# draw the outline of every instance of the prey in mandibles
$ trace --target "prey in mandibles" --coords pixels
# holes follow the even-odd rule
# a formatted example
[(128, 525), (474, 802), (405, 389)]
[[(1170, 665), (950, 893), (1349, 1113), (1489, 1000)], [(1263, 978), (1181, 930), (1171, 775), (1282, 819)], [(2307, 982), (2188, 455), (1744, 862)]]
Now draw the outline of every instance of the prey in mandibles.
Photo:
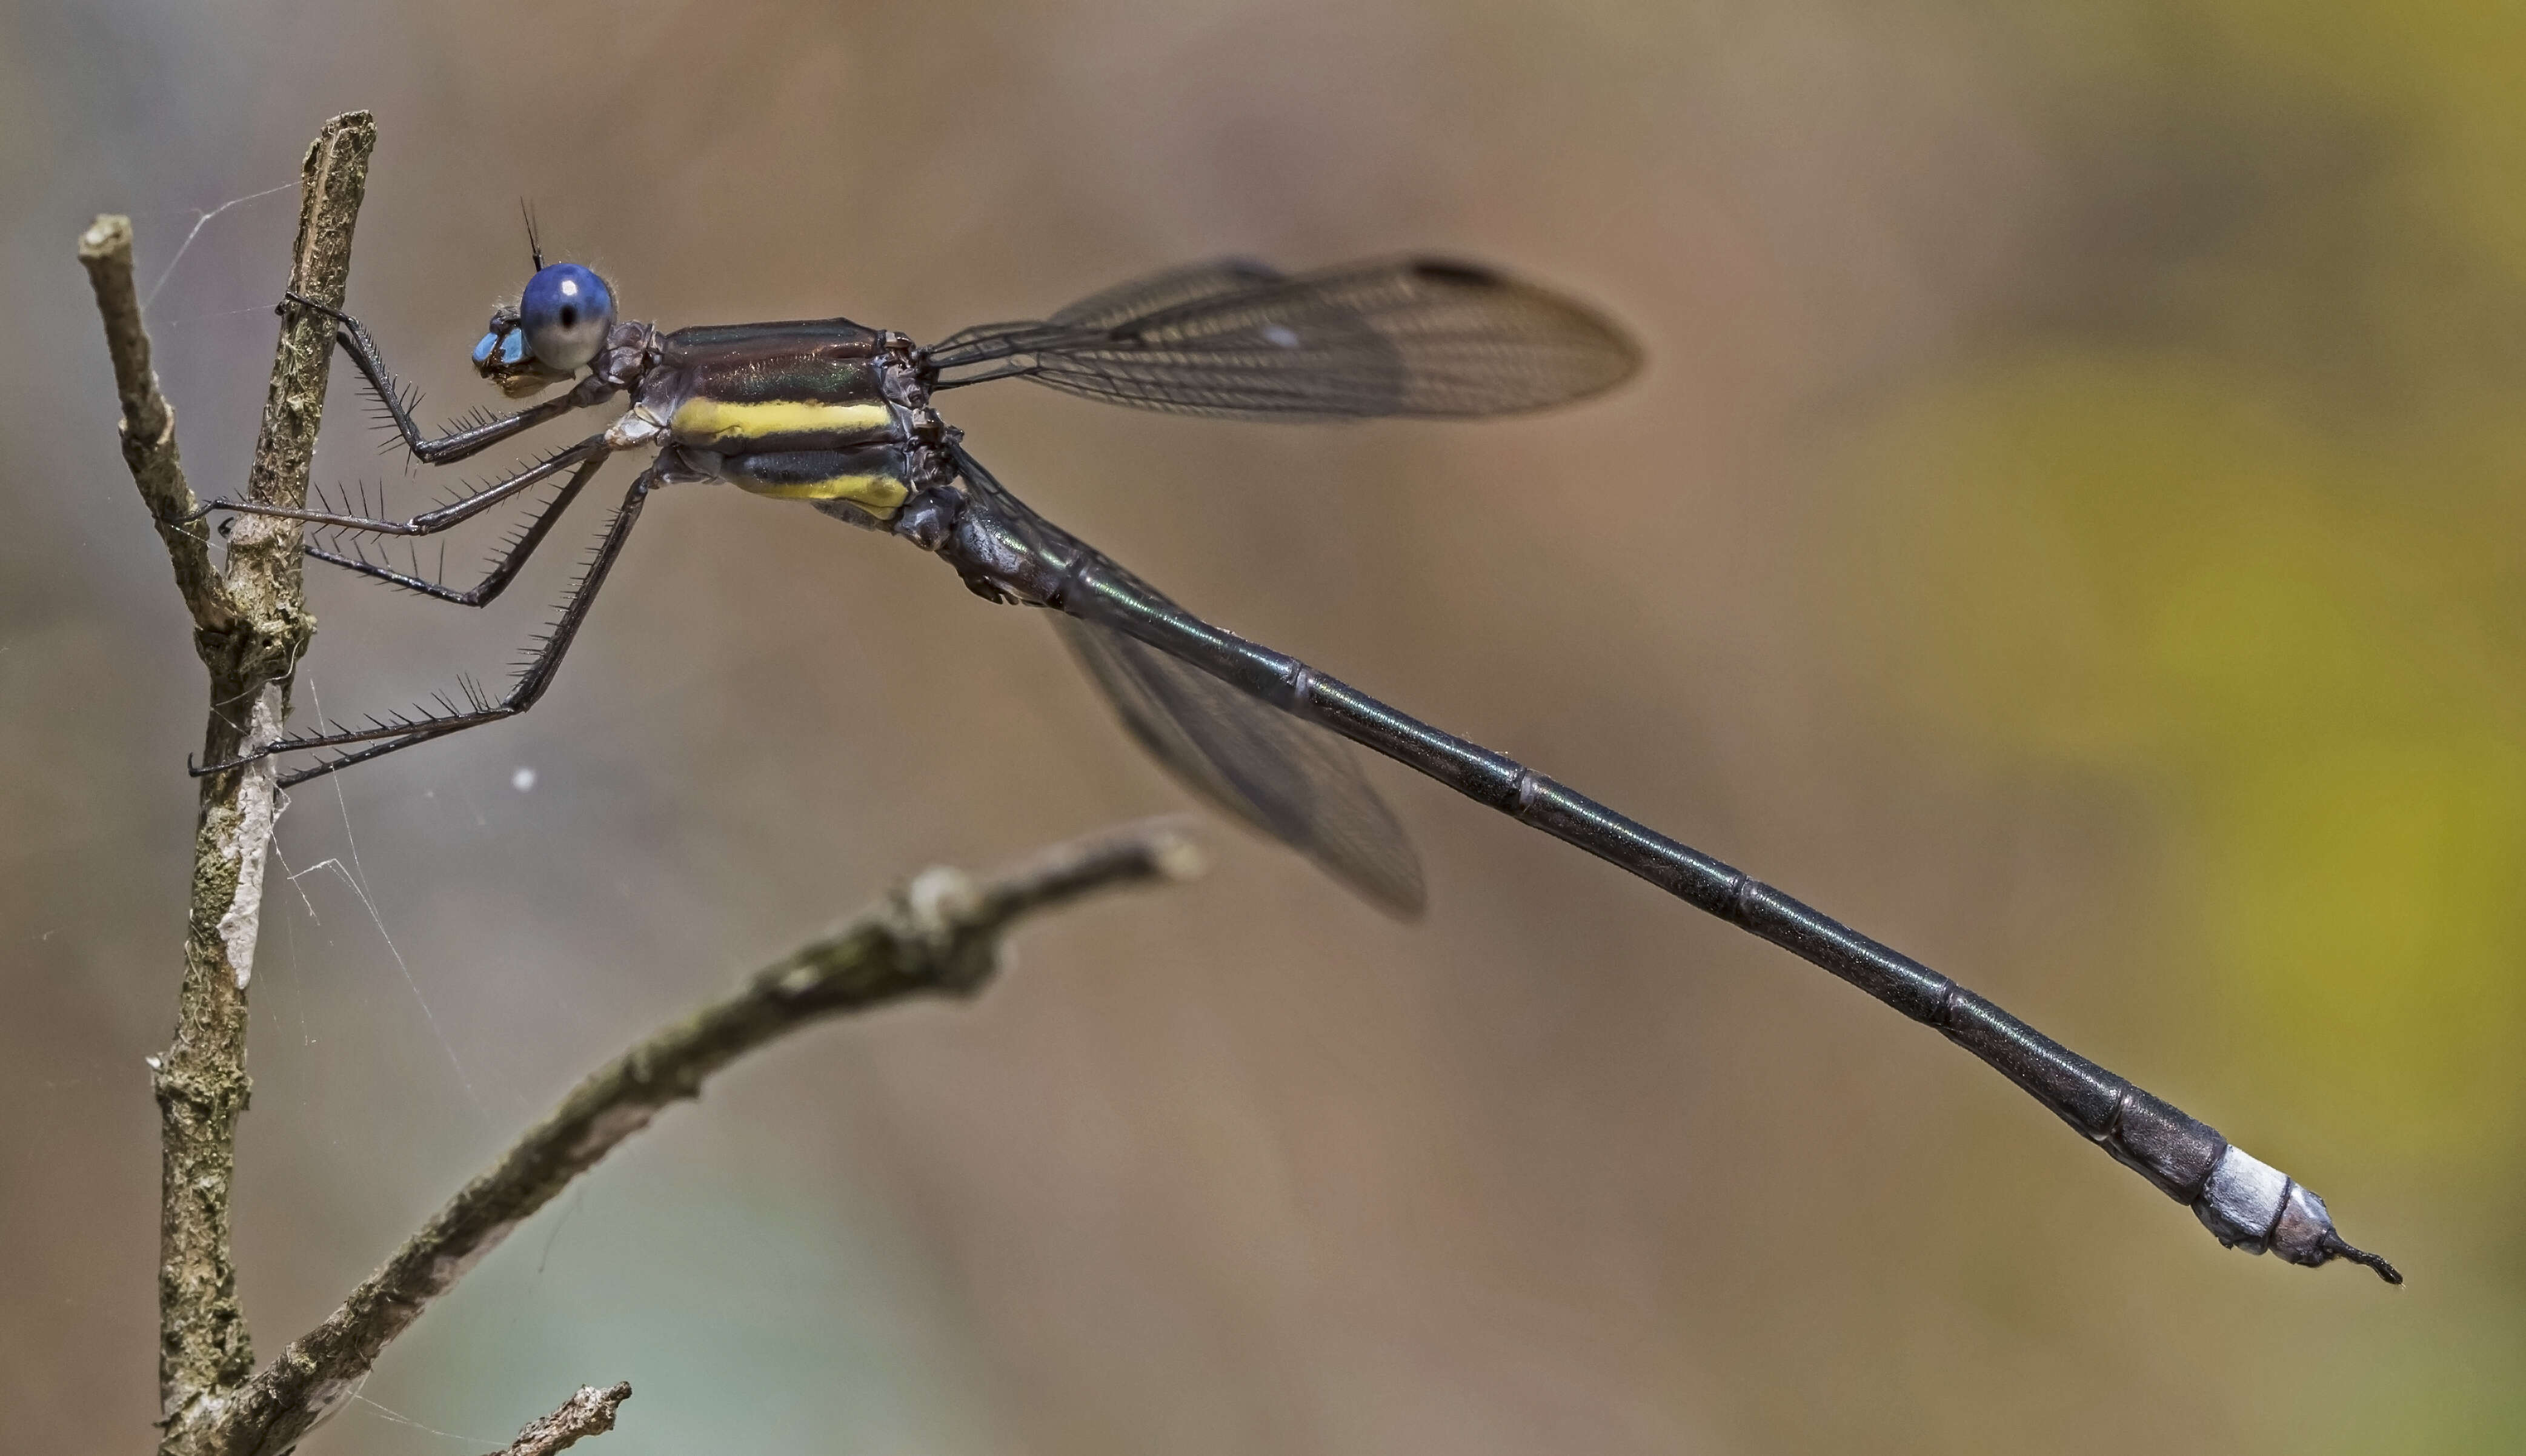
[[(317, 527), (307, 555), (435, 599), (479, 607), (499, 595), (608, 459), (629, 452), (643, 461), (553, 624), (498, 698), (471, 686), (433, 708), (280, 738), (196, 773), (228, 773), (274, 755), (316, 755), (278, 777), (285, 785), (526, 712), (542, 697), (656, 488), (709, 482), (792, 501), (936, 555), (985, 599), (1046, 609), (1133, 736), (1196, 795), (1297, 851), (1382, 909), (1411, 917), (1425, 906), (1422, 868), (1400, 825), (1338, 739), (1348, 739), (1608, 862), (1831, 973), (1963, 1046), (2196, 1216), (2222, 1244), (2311, 1266), (2348, 1258), (2400, 1283), (2391, 1264), (2343, 1240), (2317, 1195), (2180, 1110), (2075, 1053), (1952, 980), (1778, 890), (1487, 748), (1419, 721), (1292, 658), (1206, 623), (1022, 502), (980, 463), (935, 404), (948, 390), (1015, 377), (1096, 399), (1177, 413), (1244, 420), (1477, 419), (1540, 410), (1599, 394), (1633, 376), (1642, 357), (1627, 335), (1591, 307), (1484, 266), (1413, 256), (1288, 275), (1242, 259), (1196, 265), (1127, 282), (1040, 319), (978, 326), (930, 345), (841, 318), (675, 329), (620, 319), (607, 280), (579, 263), (545, 264), (540, 254), (518, 304), (497, 310), (472, 355), (479, 374), (516, 399), (558, 390), (514, 412), (425, 434), (367, 329), (347, 315), (294, 295), (282, 307), (322, 313), (416, 458), (449, 465), (577, 410), (624, 406), (606, 427), (438, 508), (404, 519), (247, 502), (207, 505)], [(479, 582), (461, 588), (371, 557), (359, 541), (438, 533), (556, 481)]]

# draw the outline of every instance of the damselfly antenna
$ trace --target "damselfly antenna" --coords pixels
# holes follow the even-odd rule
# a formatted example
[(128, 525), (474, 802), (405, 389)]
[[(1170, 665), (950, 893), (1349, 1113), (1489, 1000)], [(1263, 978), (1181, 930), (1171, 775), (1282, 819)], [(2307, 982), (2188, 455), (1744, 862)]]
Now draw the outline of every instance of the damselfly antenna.
[(521, 208), (529, 239), (533, 270), (538, 273), (543, 269), (544, 263), (540, 245), (539, 230), (530, 202), (522, 197)]

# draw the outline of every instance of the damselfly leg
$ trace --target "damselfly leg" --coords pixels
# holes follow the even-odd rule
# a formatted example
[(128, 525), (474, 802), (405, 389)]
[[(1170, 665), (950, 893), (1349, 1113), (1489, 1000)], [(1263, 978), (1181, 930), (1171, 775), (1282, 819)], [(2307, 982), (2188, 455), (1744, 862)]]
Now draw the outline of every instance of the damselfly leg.
[(421, 536), (444, 531), (568, 469), (602, 458), (612, 450), (601, 433), (557, 452), (449, 503), (409, 518), (392, 519), (323, 510), (279, 506), (248, 501), (215, 500), (201, 504), (188, 520), (222, 511), (294, 521), (339, 529), (397, 536)]
[[(543, 695), (621, 552), (655, 481), (654, 473), (644, 471), (632, 484), (581, 576), (564, 597), (558, 618), (523, 663), (508, 692), (495, 701), (469, 682), (462, 685), (463, 703), (439, 694), (435, 709), (419, 709), (385, 719), (370, 718), (366, 728), (335, 727), (327, 732), (283, 737), (230, 760), (191, 768), (195, 777), (234, 769), (267, 757), (297, 752), (352, 749), (278, 778), (283, 788), (423, 742), (525, 713)], [(575, 491), (586, 477), (584, 471), (564, 492)]]
[[(382, 562), (369, 560), (364, 550), (355, 544), (350, 555), (312, 542), (304, 548), (307, 556), (435, 600), (479, 608), (497, 598), (547, 536), (556, 521), (609, 457), (603, 451), (586, 459), (558, 492), (531, 519), (495, 553), (484, 577), (474, 587), (460, 591), (415, 570), (397, 571)], [(331, 529), (348, 532), (365, 531), (368, 527), (337, 526)]]
[(379, 349), (362, 324), (352, 316), (293, 292), (286, 295), (287, 303), (328, 317), (334, 324), (334, 341), (359, 370), (375, 399), (401, 441), (423, 463), (432, 465), (452, 464), (571, 411), (598, 403), (616, 391), (611, 384), (591, 375), (569, 391), (505, 416), (470, 419), (437, 436), (425, 435), (411, 412), (419, 395), (403, 385), (389, 370)]

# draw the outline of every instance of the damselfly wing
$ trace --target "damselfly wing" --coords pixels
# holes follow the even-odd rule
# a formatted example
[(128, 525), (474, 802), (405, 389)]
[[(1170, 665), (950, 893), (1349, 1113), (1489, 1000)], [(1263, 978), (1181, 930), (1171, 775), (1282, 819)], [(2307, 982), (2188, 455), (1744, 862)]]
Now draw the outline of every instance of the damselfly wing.
[(1278, 421), (1404, 417), (1463, 419), (1523, 413), (1565, 403), (1612, 388), (1640, 367), (1637, 348), (1605, 320), (1568, 299), (1487, 269), (1429, 258), (1407, 258), (1283, 277), (1250, 261), (1232, 260), (1182, 270), (1092, 296), (1043, 321), (988, 326), (955, 334), (930, 351), (939, 389), (1017, 376), (1087, 397), (1178, 413)]

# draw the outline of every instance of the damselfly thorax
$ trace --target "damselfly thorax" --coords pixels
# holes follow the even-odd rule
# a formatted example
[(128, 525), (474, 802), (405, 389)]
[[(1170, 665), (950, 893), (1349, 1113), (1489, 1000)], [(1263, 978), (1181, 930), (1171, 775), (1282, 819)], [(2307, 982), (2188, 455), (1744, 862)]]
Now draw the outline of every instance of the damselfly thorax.
[(624, 339), (623, 348), (638, 351), (632, 414), (639, 423), (629, 434), (651, 435), (661, 447), (653, 471), (660, 483), (716, 479), (762, 496), (807, 501), (851, 524), (884, 529), (916, 489), (953, 479), (942, 421), (928, 400), (923, 354), (906, 336), (839, 319), (696, 327)]

